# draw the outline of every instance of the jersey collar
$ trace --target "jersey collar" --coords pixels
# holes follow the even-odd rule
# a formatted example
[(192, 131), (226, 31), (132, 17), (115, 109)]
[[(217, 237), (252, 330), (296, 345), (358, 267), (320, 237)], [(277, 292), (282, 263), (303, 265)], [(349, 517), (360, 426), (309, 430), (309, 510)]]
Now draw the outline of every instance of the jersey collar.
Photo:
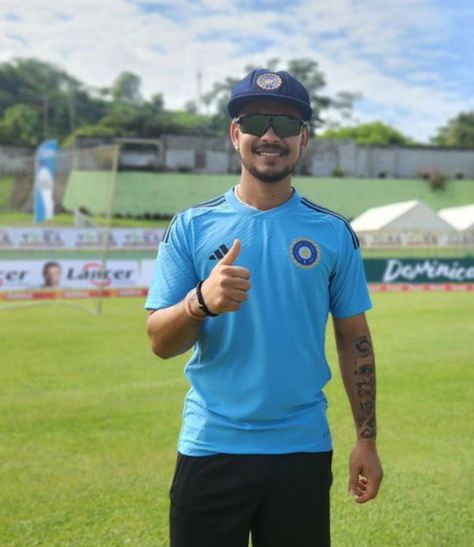
[(287, 201), (280, 205), (271, 209), (263, 211), (246, 205), (240, 202), (235, 195), (235, 189), (233, 186), (225, 195), (226, 200), (229, 205), (240, 213), (258, 217), (267, 217), (281, 214), (290, 210), (300, 202), (301, 197), (297, 191), (293, 188), (293, 194)]

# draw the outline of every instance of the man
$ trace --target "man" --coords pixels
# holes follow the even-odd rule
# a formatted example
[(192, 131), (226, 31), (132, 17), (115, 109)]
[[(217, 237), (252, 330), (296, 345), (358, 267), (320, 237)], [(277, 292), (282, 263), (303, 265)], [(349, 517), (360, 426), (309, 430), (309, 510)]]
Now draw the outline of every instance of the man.
[(250, 531), (254, 547), (312, 547), (329, 545), (329, 491), (331, 484), (331, 440), (326, 418), (326, 400), (321, 390), (331, 376), (324, 354), (324, 337), (328, 313), (332, 313), (341, 370), (356, 424), (357, 441), (350, 458), (349, 491), (361, 504), (376, 496), (383, 475), (375, 445), (375, 371), (371, 339), (364, 313), (371, 306), (356, 237), (345, 219), (302, 198), (291, 186), (291, 176), (309, 140), (308, 122), (312, 113), (308, 93), (300, 83), (286, 72), (254, 71), (234, 86), (228, 108), (232, 119), (229, 136), (243, 163), (240, 183), (224, 195), (182, 212), (173, 219), (161, 242), (154, 277), (145, 308), (150, 310), (147, 327), (153, 351), (163, 359), (179, 355), (194, 346), (194, 352), (184, 371), (192, 386), (186, 397), (175, 472), (171, 486), (170, 529), (172, 547), (246, 547)]
[(59, 263), (55, 261), (49, 261), (44, 264), (42, 269), (43, 283), (42, 288), (58, 288), (60, 284), (61, 276), (61, 267)]

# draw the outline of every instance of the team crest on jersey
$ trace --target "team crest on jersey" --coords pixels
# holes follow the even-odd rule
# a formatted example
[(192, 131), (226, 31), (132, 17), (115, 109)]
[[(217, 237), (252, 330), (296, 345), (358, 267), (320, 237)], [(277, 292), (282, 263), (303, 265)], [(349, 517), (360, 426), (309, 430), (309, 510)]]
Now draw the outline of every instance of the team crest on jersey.
[(307, 270), (314, 267), (320, 262), (320, 249), (318, 244), (314, 241), (308, 238), (298, 238), (292, 242), (289, 249), (291, 258), (296, 265)]
[(275, 73), (268, 72), (262, 74), (257, 78), (256, 83), (261, 89), (268, 90), (274, 90), (279, 88), (282, 84), (282, 80), (279, 75)]

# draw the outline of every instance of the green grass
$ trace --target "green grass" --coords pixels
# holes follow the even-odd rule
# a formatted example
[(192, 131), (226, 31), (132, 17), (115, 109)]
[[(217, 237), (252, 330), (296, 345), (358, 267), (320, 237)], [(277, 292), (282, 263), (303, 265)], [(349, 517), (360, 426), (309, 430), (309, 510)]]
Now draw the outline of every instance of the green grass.
[[(183, 398), (188, 387), (182, 373), (185, 357), (163, 362), (151, 355), (145, 333), (141, 299), (106, 300), (102, 317), (96, 317), (70, 307), (53, 304), (0, 311), (2, 386), (0, 404), (1, 435), (0, 450), (0, 544), (7, 546), (167, 546), (168, 492), (174, 466), (176, 441), (180, 425)], [(328, 354), (335, 375), (327, 390), (335, 448), (332, 522), (334, 547), (373, 546), (472, 546), (472, 488), (474, 440), (472, 420), (473, 380), (472, 354), (474, 294), (434, 294), (380, 294), (374, 296), (375, 309), (369, 313), (378, 362), (378, 394), (379, 450), (387, 473), (378, 499), (365, 506), (357, 506), (347, 495), (347, 461), (354, 437), (348, 406), (337, 370), (332, 333), (328, 337)]]
[[(69, 213), (63, 213), (55, 215), (52, 219), (47, 220), (39, 225), (34, 223), (32, 214), (11, 211), (3, 212), (0, 209), (0, 226), (6, 226), (10, 227), (19, 226), (35, 226), (44, 227), (59, 226), (74, 227), (74, 215)], [(152, 219), (122, 218), (112, 217), (112, 226), (128, 228), (132, 227), (137, 228), (165, 228), (169, 223), (169, 219)], [(106, 226), (108, 222), (107, 218), (103, 216), (96, 216), (91, 218), (97, 226)]]

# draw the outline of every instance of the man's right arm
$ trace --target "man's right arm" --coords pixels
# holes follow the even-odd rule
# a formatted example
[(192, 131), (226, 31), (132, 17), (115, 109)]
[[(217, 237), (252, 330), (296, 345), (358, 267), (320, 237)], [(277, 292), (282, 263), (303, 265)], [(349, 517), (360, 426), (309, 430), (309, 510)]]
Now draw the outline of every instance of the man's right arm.
[(186, 299), (170, 307), (160, 309), (151, 311), (147, 321), (147, 331), (153, 352), (161, 358), (166, 359), (176, 356), (190, 349), (196, 341), (202, 323), (206, 316), (199, 310), (195, 311), (196, 318), (187, 311), (191, 305), (191, 299), (188, 294)]
[[(153, 352), (160, 357), (166, 359), (180, 354), (191, 348), (196, 341), (203, 322), (207, 317), (199, 307), (195, 288), (187, 294), (183, 301), (169, 307), (151, 311), (147, 321), (147, 330)], [(251, 273), (245, 268), (232, 265), (240, 252), (241, 244), (239, 240), (235, 240), (232, 247), (213, 269), (208, 277), (202, 285), (202, 295), (209, 311), (219, 314), (231, 311), (237, 311), (242, 303), (247, 299), (247, 292), (250, 287), (249, 278)]]

